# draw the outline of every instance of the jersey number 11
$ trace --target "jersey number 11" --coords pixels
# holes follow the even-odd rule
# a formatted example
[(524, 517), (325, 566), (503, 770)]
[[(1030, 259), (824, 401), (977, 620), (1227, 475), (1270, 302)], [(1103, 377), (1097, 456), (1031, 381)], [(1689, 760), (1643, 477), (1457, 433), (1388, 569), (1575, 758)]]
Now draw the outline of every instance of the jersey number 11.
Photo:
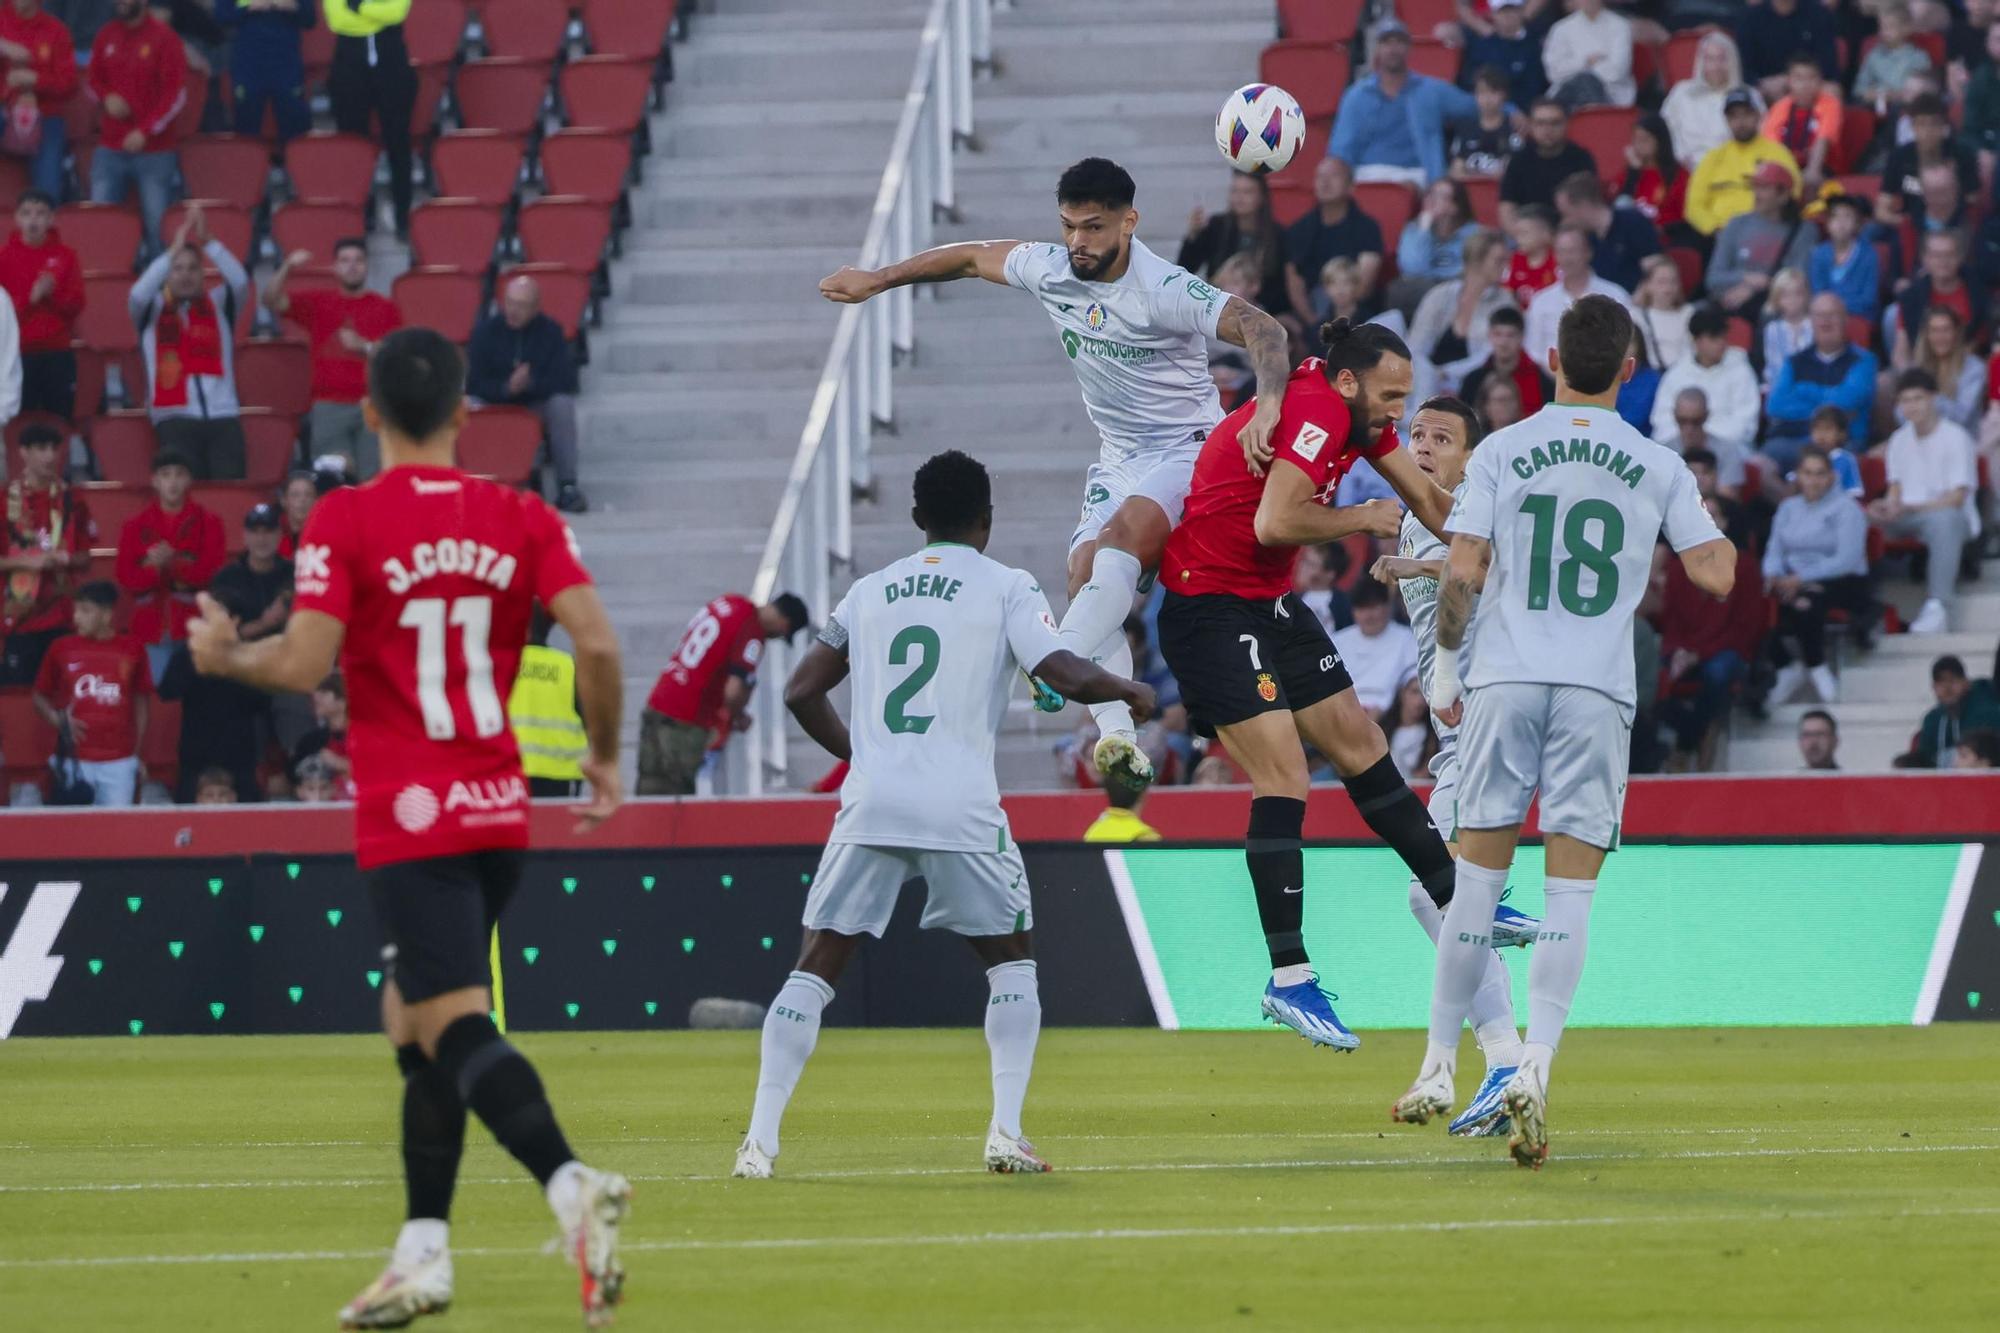
[(505, 727), (505, 714), (495, 686), (493, 665), (489, 650), (492, 602), (488, 596), (467, 596), (450, 601), (440, 598), (413, 599), (405, 604), (397, 624), (417, 631), (417, 696), (428, 739), (445, 742), (456, 738), (457, 728), (447, 676), (446, 624), (461, 629), (461, 647), (465, 673), (462, 692), (472, 712), (475, 734), (482, 739), (496, 735)]

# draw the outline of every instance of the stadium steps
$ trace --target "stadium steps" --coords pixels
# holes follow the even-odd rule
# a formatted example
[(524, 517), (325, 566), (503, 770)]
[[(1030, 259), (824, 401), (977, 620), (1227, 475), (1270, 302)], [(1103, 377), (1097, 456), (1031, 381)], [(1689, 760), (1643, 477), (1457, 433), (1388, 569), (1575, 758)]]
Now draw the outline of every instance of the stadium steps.
[[(593, 508), (575, 524), (625, 646), (628, 745), (644, 701), (692, 612), (720, 592), (747, 591), (838, 315), (815, 294), (818, 278), (857, 253), (915, 58), (926, 0), (730, 0), (704, 10), (674, 53), (675, 77), (649, 127), (655, 148), (632, 199), (634, 214), (602, 328), (593, 329), (582, 412), (582, 481)], [(776, 689), (765, 689), (757, 707), (775, 707)]]
[[(1945, 654), (1957, 654), (1975, 679), (1993, 671), (1996, 640), (2000, 642), (2000, 579), (1991, 568), (1979, 582), (1961, 583), (1951, 633), (1930, 636), (1894, 635), (1878, 637), (1874, 651), (1864, 656), (1842, 648), (1836, 659), (1842, 695), (1837, 703), (1824, 705), (1811, 701), (1809, 686), (1802, 701), (1771, 706), (1769, 719), (1759, 722), (1738, 711), (1720, 767), (1732, 772), (1791, 772), (1801, 768), (1795, 736), (1799, 718), (1810, 709), (1824, 707), (1836, 717), (1840, 731), (1839, 761), (1844, 770), (1862, 772), (1888, 771), (1895, 756), (1906, 751), (1919, 721), (1933, 705), (1929, 674), (1932, 661)], [(1922, 604), (1922, 588), (1905, 580), (1884, 580), (1878, 595), (1900, 608), (1906, 619)]]

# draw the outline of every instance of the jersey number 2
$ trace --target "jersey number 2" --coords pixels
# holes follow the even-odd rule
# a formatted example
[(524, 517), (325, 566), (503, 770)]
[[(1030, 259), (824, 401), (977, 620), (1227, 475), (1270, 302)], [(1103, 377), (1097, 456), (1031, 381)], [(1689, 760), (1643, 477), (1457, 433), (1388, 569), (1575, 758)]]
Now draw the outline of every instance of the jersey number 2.
[[(1554, 561), (1557, 497), (1549, 494), (1531, 494), (1523, 498), (1521, 509), (1533, 519), (1527, 599), (1528, 610), (1540, 611), (1549, 609), (1552, 575), (1555, 593), (1562, 607), (1573, 615), (1587, 618), (1602, 615), (1614, 605), (1619, 591), (1619, 572), (1615, 561), (1624, 545), (1625, 526), (1623, 514), (1611, 502), (1593, 498), (1580, 500), (1570, 507), (1561, 525), (1565, 559)], [(1595, 589), (1587, 595), (1582, 590), (1582, 575), (1586, 569), (1595, 576)], [(1601, 525), (1600, 537), (1592, 541), (1587, 526), (1594, 519)]]
[(456, 738), (457, 728), (447, 682), (446, 624), (460, 629), (465, 675), (462, 689), (472, 712), (475, 734), (482, 739), (497, 735), (506, 725), (505, 713), (495, 687), (493, 665), (489, 650), (492, 604), (490, 596), (469, 596), (450, 601), (440, 598), (413, 599), (405, 604), (397, 624), (417, 631), (417, 695), (428, 739), (446, 741)]
[(936, 631), (927, 626), (914, 625), (906, 627), (897, 634), (890, 645), (889, 661), (891, 665), (900, 666), (910, 662), (914, 650), (915, 666), (908, 676), (886, 695), (884, 706), (884, 723), (891, 734), (926, 733), (935, 719), (934, 715), (910, 715), (906, 710), (913, 699), (935, 677), (940, 651), (940, 641)]

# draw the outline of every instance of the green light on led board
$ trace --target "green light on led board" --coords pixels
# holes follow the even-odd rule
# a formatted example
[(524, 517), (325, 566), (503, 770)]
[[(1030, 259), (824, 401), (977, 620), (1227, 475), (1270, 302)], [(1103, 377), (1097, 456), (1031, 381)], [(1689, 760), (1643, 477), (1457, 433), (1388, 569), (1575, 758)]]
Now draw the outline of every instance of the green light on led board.
[[(1627, 846), (1609, 858), (1592, 910), (1589, 958), (1572, 1016), (1577, 1026), (1627, 1026), (1904, 1024), (1911, 1021), (1961, 851), (1959, 844), (1864, 845)], [(1241, 851), (1163, 848), (1120, 852), (1181, 1028), (1244, 1029), (1258, 1027), (1258, 997), (1270, 972)], [(1421, 1029), (1427, 1022), (1435, 951), (1407, 909), (1408, 871), (1392, 851), (1381, 848), (1308, 849), (1304, 937), (1325, 985), (1340, 996), (1339, 1015), (1355, 1029)], [(1511, 905), (1539, 915), (1542, 898), (1541, 848), (1523, 847), (1513, 868)], [(1506, 950), (1519, 1015), (1526, 1017), (1529, 950)], [(1837, 922), (1867, 922), (1866, 929), (1828, 928)]]

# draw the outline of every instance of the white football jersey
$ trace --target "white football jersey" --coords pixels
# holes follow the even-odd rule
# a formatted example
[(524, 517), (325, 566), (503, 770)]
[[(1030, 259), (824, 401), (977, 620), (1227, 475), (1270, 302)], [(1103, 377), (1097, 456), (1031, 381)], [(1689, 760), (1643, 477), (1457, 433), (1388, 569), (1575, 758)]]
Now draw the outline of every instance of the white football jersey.
[(1101, 436), (1103, 462), (1118, 463), (1135, 456), (1197, 446), (1224, 416), (1208, 365), (1207, 344), (1230, 297), (1133, 240), (1127, 271), (1115, 282), (1084, 281), (1074, 277), (1066, 248), (1055, 243), (1022, 243), (1004, 261), (1007, 282), (1035, 294), (1057, 327), (1065, 353), (1072, 362), (1088, 413)]
[[(1436, 616), (1440, 579), (1428, 576), (1399, 579), (1399, 588), (1417, 641), (1420, 685), (1427, 700), (1431, 697), (1437, 651)], [(1406, 513), (1400, 530), (1398, 552), (1402, 558), (1424, 561), (1447, 561), (1450, 549), (1413, 514)], [(1468, 669), (1474, 633), (1477, 627), (1476, 613), (1474, 622), (1468, 626), (1457, 655), (1461, 680)], [(1454, 737), (1458, 728), (1448, 727), (1431, 713), (1430, 723), (1441, 741)]]
[(1489, 435), (1474, 451), (1447, 528), (1492, 542), (1492, 559), (1479, 605), (1479, 644), (1464, 680), (1470, 689), (1507, 681), (1582, 686), (1608, 694), (1629, 709), (1636, 705), (1632, 621), (1650, 578), (1653, 547), (1661, 534), (1676, 553), (1721, 537), (1698, 497), (1693, 476), (1675, 452), (1646, 438), (1609, 409), (1553, 403), (1526, 420)]
[(995, 742), (1020, 668), (1032, 668), (1061, 647), (1046, 598), (1031, 575), (989, 559), (968, 546), (938, 543), (854, 581), (820, 637), (845, 651), (850, 662), (852, 767), (845, 781), (831, 842), (941, 850), (998, 851), (1010, 845), (994, 769)]

